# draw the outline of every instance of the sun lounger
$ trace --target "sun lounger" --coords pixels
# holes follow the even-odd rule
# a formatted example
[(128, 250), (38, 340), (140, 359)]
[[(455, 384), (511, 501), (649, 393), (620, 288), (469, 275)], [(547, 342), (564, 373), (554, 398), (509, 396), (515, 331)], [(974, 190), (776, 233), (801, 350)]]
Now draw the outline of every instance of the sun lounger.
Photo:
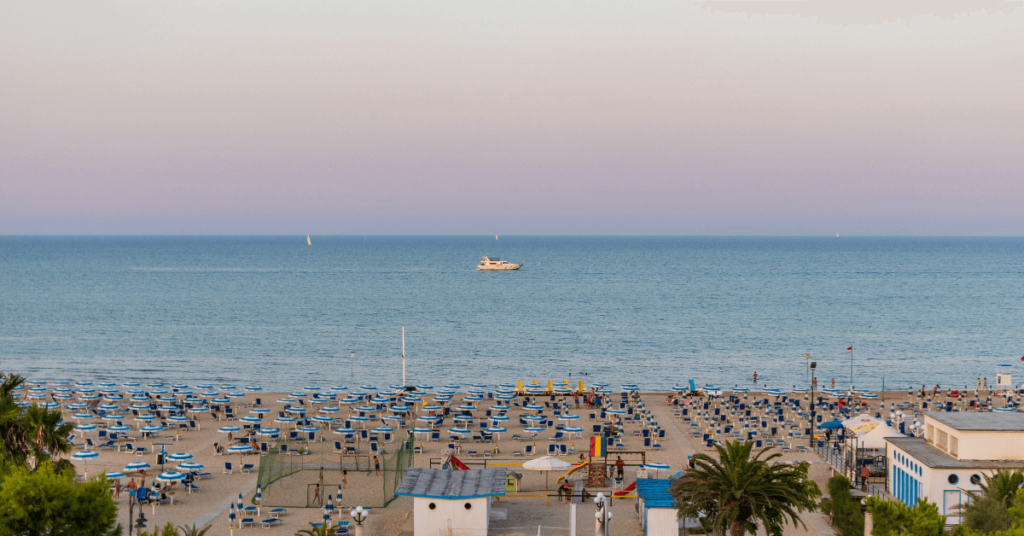
[(263, 528), (271, 528), (282, 522), (279, 518), (275, 518), (271, 518), (265, 519), (261, 521)]
[(254, 523), (255, 522), (254, 518), (243, 518), (239, 520), (240, 526), (241, 527), (243, 527), (247, 525), (251, 527)]
[(270, 518), (279, 518), (287, 514), (287, 508), (274, 508), (269, 511)]

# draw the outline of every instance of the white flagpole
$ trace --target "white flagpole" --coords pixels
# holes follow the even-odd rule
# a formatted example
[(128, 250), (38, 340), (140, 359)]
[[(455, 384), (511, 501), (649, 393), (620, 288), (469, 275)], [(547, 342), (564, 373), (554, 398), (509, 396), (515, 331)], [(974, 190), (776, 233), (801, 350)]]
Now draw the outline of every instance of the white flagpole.
[(403, 381), (402, 383), (403, 387), (407, 385), (406, 380), (406, 370), (405, 347), (405, 338), (404, 325), (402, 328), (402, 363)]

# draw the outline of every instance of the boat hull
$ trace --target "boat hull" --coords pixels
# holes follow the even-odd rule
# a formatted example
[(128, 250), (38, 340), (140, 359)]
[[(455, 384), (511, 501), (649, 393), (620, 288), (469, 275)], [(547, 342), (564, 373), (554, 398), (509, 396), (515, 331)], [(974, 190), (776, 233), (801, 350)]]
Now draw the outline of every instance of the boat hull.
[(517, 270), (521, 268), (524, 264), (509, 264), (494, 266), (488, 266), (478, 265), (476, 269), (479, 271), (504, 271)]

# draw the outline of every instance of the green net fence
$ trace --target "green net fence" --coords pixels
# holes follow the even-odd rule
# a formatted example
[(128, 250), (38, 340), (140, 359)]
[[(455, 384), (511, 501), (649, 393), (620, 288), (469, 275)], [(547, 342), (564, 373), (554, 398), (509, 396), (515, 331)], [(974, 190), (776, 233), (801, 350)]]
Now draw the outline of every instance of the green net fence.
[(395, 499), (395, 492), (413, 461), (412, 443), (408, 441), (381, 444), (376, 452), (369, 449), (368, 445), (351, 455), (335, 451), (331, 443), (324, 441), (306, 444), (292, 451), (275, 449), (260, 458), (258, 478), (264, 506), (301, 508), (308, 507), (320, 507), (329, 498), (336, 505), (345, 506), (384, 507)]

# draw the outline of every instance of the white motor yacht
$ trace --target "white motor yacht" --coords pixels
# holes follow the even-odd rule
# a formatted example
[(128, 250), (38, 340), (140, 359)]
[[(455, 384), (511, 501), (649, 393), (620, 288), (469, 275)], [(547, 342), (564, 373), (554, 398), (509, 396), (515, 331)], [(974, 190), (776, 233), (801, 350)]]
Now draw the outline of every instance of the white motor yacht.
[(476, 269), (480, 271), (494, 271), (517, 270), (523, 265), (521, 263), (517, 264), (501, 260), (497, 258), (491, 258), (484, 255)]

